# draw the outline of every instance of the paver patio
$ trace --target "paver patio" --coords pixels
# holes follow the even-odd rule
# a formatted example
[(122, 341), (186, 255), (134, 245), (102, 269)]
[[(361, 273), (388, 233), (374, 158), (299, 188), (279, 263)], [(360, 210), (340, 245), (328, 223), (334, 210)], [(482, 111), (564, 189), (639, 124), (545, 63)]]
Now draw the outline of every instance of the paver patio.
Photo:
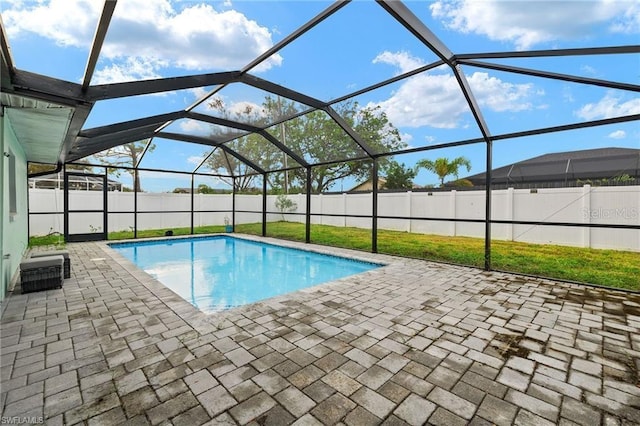
[(48, 425), (171, 424), (175, 425), (220, 424), (288, 425), (341, 424), (543, 425), (547, 424), (610, 425), (640, 424), (640, 295), (429, 262), (278, 241), (282, 244), (383, 262), (389, 266), (327, 284), (216, 314), (203, 314), (102, 243), (71, 243), (72, 278), (65, 280), (63, 289), (27, 294), (12, 294), (4, 301), (1, 330), (1, 404), (3, 418), (42, 420)]

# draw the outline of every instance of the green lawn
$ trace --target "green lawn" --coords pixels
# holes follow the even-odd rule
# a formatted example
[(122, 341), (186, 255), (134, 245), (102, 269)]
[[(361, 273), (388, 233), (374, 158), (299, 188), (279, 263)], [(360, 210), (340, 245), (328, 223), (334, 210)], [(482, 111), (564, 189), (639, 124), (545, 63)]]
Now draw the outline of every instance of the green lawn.
[(57, 233), (53, 233), (48, 235), (42, 236), (33, 236), (29, 238), (29, 247), (40, 246), (55, 246), (60, 248), (65, 246), (64, 238), (61, 234)]
[[(551, 245), (544, 245), (492, 240), (492, 265), (494, 269), (569, 280), (640, 291), (640, 253), (623, 251), (592, 249)], [(378, 252), (382, 253), (482, 267), (484, 263), (484, 240), (478, 238), (429, 235), (383, 230), (378, 230)], [(311, 225), (311, 243), (371, 251), (371, 231), (366, 229), (337, 227), (324, 225)], [(269, 222), (267, 226), (267, 236), (298, 241), (305, 241), (305, 224), (289, 222)], [(262, 224), (236, 225), (236, 232), (261, 236)], [(210, 226), (193, 229), (196, 234), (224, 232), (224, 226)], [(138, 231), (138, 238), (164, 236), (166, 229)], [(110, 240), (133, 238), (133, 232), (123, 231), (108, 234)], [(37, 245), (42, 238), (43, 244), (51, 244), (51, 237), (32, 237), (29, 245)], [(191, 228), (172, 228), (174, 235), (188, 235)]]
[[(492, 265), (493, 269), (569, 280), (640, 291), (640, 253), (624, 251), (595, 249), (492, 240)], [(417, 234), (396, 231), (378, 230), (378, 252), (395, 255), (434, 260), (480, 267), (484, 266), (484, 240), (479, 238), (457, 237)], [(311, 243), (365, 250), (371, 250), (371, 231), (366, 229), (337, 227), (322, 225), (311, 225)], [(304, 224), (285, 222), (277, 222), (267, 224), (267, 236), (300, 241), (305, 241)], [(239, 226), (237, 231), (259, 235), (261, 231), (261, 224), (252, 224)]]

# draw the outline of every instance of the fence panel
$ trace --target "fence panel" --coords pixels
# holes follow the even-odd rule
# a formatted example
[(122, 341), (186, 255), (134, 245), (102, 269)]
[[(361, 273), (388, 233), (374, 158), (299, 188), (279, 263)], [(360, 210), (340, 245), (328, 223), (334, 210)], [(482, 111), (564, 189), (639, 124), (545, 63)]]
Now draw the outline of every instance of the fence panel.
[[(589, 224), (609, 224), (640, 225), (640, 186), (593, 187), (587, 185), (577, 188), (508, 189), (492, 191), (492, 220), (503, 220)], [(456, 222), (450, 219), (468, 219), (485, 220), (485, 191), (448, 191), (380, 193), (378, 197), (378, 214), (384, 216), (409, 216), (415, 219), (379, 219), (377, 228), (438, 235), (484, 237), (484, 223)], [(492, 224), (492, 238), (501, 240), (640, 251), (640, 230), (513, 224)], [(147, 229), (186, 227), (190, 225), (191, 194), (138, 193), (138, 229)], [(359, 215), (370, 216), (372, 212), (372, 193), (347, 194), (315, 194), (311, 196), (311, 213), (339, 216), (311, 216), (312, 223), (338, 226), (371, 227), (371, 218), (344, 217), (340, 215)], [(62, 232), (64, 202), (62, 189), (29, 189), (30, 235), (45, 235), (51, 232)], [(195, 194), (194, 199), (194, 226), (223, 225), (225, 216), (231, 218), (232, 194)], [(236, 223), (255, 223), (262, 221), (262, 195), (236, 195)], [(90, 209), (102, 206), (102, 193), (98, 191), (74, 191), (73, 209)], [(108, 210), (133, 212), (134, 193), (110, 192), (108, 196)], [(133, 226), (133, 214), (109, 214), (109, 231), (128, 230)], [(267, 199), (268, 221), (279, 221), (283, 219), (275, 205), (277, 197), (271, 194)], [(304, 213), (306, 209), (306, 194), (295, 194), (288, 197), (297, 204), (295, 213)], [(85, 230), (97, 225), (91, 222), (92, 217), (79, 215), (73, 229)], [(284, 220), (305, 223), (304, 214), (284, 214)], [(198, 212), (198, 210), (222, 210), (222, 212)], [(156, 210), (166, 213), (143, 213)], [(182, 211), (185, 213), (169, 213), (169, 211)], [(427, 217), (434, 220), (419, 220)]]

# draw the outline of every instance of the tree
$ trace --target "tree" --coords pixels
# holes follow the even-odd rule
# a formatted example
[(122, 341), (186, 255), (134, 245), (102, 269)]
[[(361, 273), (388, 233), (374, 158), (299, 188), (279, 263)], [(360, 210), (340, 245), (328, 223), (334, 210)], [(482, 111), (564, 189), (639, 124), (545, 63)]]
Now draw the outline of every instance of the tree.
[(435, 159), (435, 161), (428, 159), (419, 160), (416, 164), (416, 171), (423, 168), (437, 174), (440, 180), (440, 187), (444, 186), (444, 180), (447, 176), (451, 175), (455, 176), (456, 180), (458, 179), (458, 171), (461, 166), (465, 166), (468, 172), (471, 170), (471, 162), (466, 158), (461, 156), (450, 160), (444, 157)]
[(199, 184), (197, 188), (197, 193), (204, 194), (213, 194), (216, 192), (215, 189), (214, 189), (209, 186), (205, 184)]
[(459, 187), (472, 187), (474, 186), (473, 182), (467, 179), (457, 179), (457, 180), (450, 182), (447, 183), (448, 186)]
[[(311, 171), (311, 188), (313, 192), (326, 191), (338, 181), (346, 177), (361, 179), (370, 175), (372, 162), (353, 159), (366, 157), (366, 153), (326, 112), (318, 110), (268, 128), (267, 131), (291, 150), (311, 164), (325, 163), (330, 161), (346, 159), (344, 162), (313, 167)], [(380, 107), (370, 107), (360, 108), (356, 102), (344, 102), (336, 106), (336, 111), (375, 152), (387, 152), (405, 147), (399, 132), (390, 122)], [(264, 127), (271, 123), (278, 121), (281, 117), (294, 115), (302, 111), (294, 101), (267, 96), (260, 107), (248, 105), (239, 111), (231, 111), (221, 99), (215, 99), (208, 105), (224, 118)], [(299, 166), (295, 161), (259, 134), (248, 134), (225, 144), (266, 171)], [(236, 177), (236, 188), (241, 191), (252, 187), (256, 174), (252, 169), (231, 155), (218, 148), (207, 161), (207, 165), (215, 171), (221, 171)], [(267, 174), (268, 183), (275, 192), (293, 188), (306, 188), (306, 169), (298, 168), (288, 172)], [(388, 159), (380, 159), (380, 166), (384, 167)]]
[[(312, 167), (310, 184), (312, 192), (320, 192), (328, 190), (338, 181), (347, 177), (352, 177), (358, 180), (369, 177), (372, 169), (372, 161), (355, 159), (367, 157), (364, 150), (324, 111), (315, 111), (285, 122), (287, 145), (311, 164), (321, 163), (338, 160), (346, 160), (342, 162)], [(390, 122), (380, 107), (369, 107), (361, 108), (357, 102), (343, 102), (335, 107), (336, 111), (346, 122), (374, 152), (389, 152), (405, 147), (399, 132)], [(306, 180), (306, 170), (298, 169), (293, 172), (295, 180), (303, 187)], [(383, 168), (390, 159), (379, 159), (379, 166)]]
[(404, 163), (402, 164), (392, 160), (386, 166), (386, 181), (383, 186), (384, 189), (410, 189), (414, 186), (412, 180), (416, 177), (417, 171), (410, 168), (406, 168)]
[[(134, 182), (134, 190), (138, 192), (142, 192), (139, 176), (133, 168), (137, 165), (141, 157), (144, 152), (150, 153), (155, 149), (155, 145), (148, 139), (124, 144), (93, 155), (95, 159), (105, 165), (110, 166), (107, 170), (109, 174), (119, 177), (124, 170), (131, 175)], [(117, 167), (131, 167), (131, 169), (123, 169)], [(146, 146), (150, 144), (148, 148)]]
[[(220, 180), (231, 187), (235, 184), (235, 189), (240, 192), (246, 192), (255, 187), (255, 180), (258, 176), (255, 171), (249, 166), (226, 152), (222, 148), (217, 148), (207, 160), (207, 165), (212, 169), (217, 172), (221, 171), (228, 176), (219, 176)], [(232, 176), (237, 176), (236, 180)]]
[[(231, 187), (235, 184), (237, 192), (249, 192), (255, 188), (255, 181), (258, 176), (257, 171), (221, 148), (217, 148), (206, 161), (206, 165), (215, 172), (228, 175), (219, 178)], [(259, 134), (246, 134), (226, 144), (229, 148), (265, 170), (282, 167), (282, 160), (283, 152)], [(266, 116), (264, 110), (254, 105), (246, 105), (241, 110), (231, 111), (220, 98), (214, 98), (209, 104), (210, 108), (216, 111), (216, 115), (229, 120), (251, 124), (257, 126), (265, 123)], [(223, 136), (220, 128), (214, 128), (211, 136)], [(278, 183), (271, 182), (273, 186)]]

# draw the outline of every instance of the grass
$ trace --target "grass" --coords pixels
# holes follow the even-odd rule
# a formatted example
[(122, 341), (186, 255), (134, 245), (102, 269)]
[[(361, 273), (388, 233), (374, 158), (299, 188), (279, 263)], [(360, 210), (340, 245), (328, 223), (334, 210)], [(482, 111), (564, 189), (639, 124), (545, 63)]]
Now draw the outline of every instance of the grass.
[[(640, 291), (640, 253), (624, 251), (595, 249), (492, 240), (492, 265), (493, 269), (588, 283), (611, 287)], [(484, 266), (484, 239), (476, 238), (416, 234), (396, 231), (378, 230), (378, 252), (388, 254), (480, 267)], [(371, 251), (371, 231), (367, 229), (321, 225), (311, 225), (311, 243), (367, 251)], [(296, 241), (305, 241), (305, 224), (290, 222), (269, 222), (267, 226), (267, 236)], [(262, 235), (262, 223), (236, 225), (235, 232)], [(199, 234), (224, 232), (224, 226), (208, 226), (194, 229), (194, 233)], [(164, 236), (167, 229), (138, 231), (139, 238)], [(133, 231), (109, 233), (109, 240), (133, 238)], [(172, 228), (174, 235), (190, 235), (190, 228)], [(43, 244), (51, 244), (51, 236), (30, 238), (30, 245), (40, 241), (49, 241)], [(55, 241), (59, 238), (56, 234)]]
[(29, 238), (29, 247), (42, 246), (55, 246), (61, 248), (65, 246), (64, 238), (61, 234), (57, 233), (53, 233), (43, 236), (34, 236)]
[[(191, 227), (185, 227), (183, 228), (170, 228), (146, 230), (138, 230), (137, 235), (138, 238), (164, 237), (166, 232), (171, 230), (174, 236), (187, 235), (191, 234)], [(194, 234), (200, 234), (219, 233), (224, 231), (224, 226), (204, 226), (200, 227), (194, 228)], [(110, 232), (108, 236), (109, 240), (131, 239), (135, 237), (133, 231), (118, 231), (116, 232)]]
[[(492, 240), (492, 269), (595, 284), (610, 287), (640, 291), (640, 253), (627, 251), (607, 250), (551, 245), (546, 245), (496, 240)], [(455, 237), (419, 234), (385, 230), (378, 230), (378, 252), (387, 254), (447, 262), (478, 267), (484, 267), (484, 239), (467, 237)], [(311, 243), (364, 250), (371, 250), (371, 231), (366, 229), (337, 227), (322, 225), (311, 225)], [(277, 222), (267, 224), (267, 236), (298, 241), (305, 241), (304, 224), (285, 222)], [(243, 225), (243, 232), (261, 235), (261, 224)]]

